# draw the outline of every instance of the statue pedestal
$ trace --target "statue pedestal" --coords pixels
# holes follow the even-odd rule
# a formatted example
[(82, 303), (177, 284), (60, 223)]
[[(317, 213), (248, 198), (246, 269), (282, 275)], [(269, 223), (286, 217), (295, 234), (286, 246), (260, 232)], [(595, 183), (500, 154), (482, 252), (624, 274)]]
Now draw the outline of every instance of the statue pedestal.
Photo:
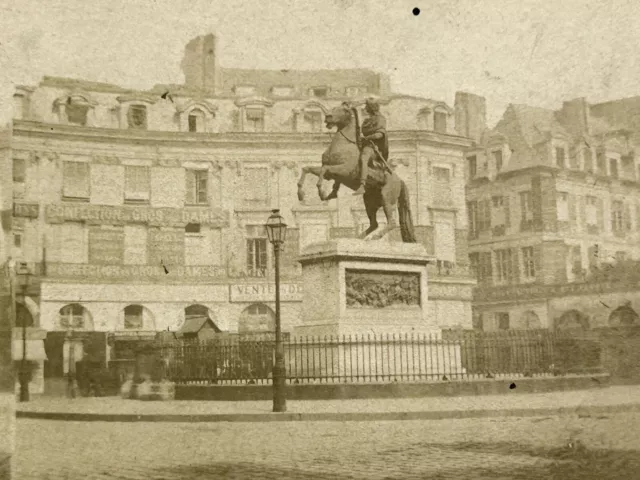
[(433, 260), (419, 244), (339, 239), (310, 246), (304, 250), (299, 260), (302, 265), (303, 297), (301, 322), (293, 332), (300, 342), (290, 354), (290, 365), (294, 366), (292, 374), (301, 378), (329, 377), (340, 382), (413, 381), (424, 381), (464, 373), (461, 367), (460, 345), (442, 341), (441, 330), (429, 315), (428, 300), (427, 264)]
[(372, 335), (425, 333), (439, 336), (440, 329), (429, 319), (427, 304), (428, 297), (427, 264), (434, 259), (428, 255), (422, 245), (415, 243), (383, 242), (346, 239), (336, 240), (313, 245), (304, 250), (299, 260), (302, 265), (303, 298), (302, 307), (302, 322), (295, 330), (296, 335), (324, 336), (329, 335)]

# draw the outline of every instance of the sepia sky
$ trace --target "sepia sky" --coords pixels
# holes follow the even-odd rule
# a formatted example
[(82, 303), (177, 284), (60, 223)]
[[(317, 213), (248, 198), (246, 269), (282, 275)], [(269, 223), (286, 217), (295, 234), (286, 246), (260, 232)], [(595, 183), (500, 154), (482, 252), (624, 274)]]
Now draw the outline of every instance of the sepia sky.
[[(585, 95), (592, 102), (640, 94), (640, 3), (636, 0), (429, 0), (247, 0), (0, 0), (0, 125), (10, 120), (11, 95), (15, 84), (37, 84), (43, 75), (64, 76), (118, 84), (127, 87), (145, 89), (157, 83), (183, 83), (180, 63), (186, 43), (195, 36), (211, 32), (218, 35), (220, 63), (225, 67), (302, 69), (363, 67), (389, 73), (394, 91), (444, 100), (452, 106), (455, 92), (462, 89), (487, 97), (489, 122), (492, 127), (510, 102), (556, 108), (565, 100)], [(411, 14), (414, 7), (422, 9), (418, 17)]]

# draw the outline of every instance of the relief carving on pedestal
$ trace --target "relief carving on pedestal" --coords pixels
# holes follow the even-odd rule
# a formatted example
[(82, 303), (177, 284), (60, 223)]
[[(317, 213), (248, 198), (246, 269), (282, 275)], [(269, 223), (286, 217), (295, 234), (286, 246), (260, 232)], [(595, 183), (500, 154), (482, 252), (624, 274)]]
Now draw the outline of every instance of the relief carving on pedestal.
[(355, 270), (346, 270), (345, 274), (346, 292), (346, 304), (348, 308), (383, 308), (393, 306), (420, 306), (420, 273)]

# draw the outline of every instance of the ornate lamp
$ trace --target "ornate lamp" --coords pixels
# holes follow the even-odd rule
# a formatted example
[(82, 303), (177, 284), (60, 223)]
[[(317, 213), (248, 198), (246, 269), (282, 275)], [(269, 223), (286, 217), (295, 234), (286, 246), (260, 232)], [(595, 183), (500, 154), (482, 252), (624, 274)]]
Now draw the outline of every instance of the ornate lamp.
[(269, 241), (274, 246), (275, 274), (276, 308), (275, 315), (276, 324), (275, 339), (275, 363), (273, 369), (273, 412), (286, 412), (286, 406), (285, 390), (286, 372), (281, 334), (280, 303), (280, 267), (279, 263), (280, 255), (280, 250), (286, 238), (286, 224), (278, 209), (273, 209), (271, 215), (266, 222), (265, 227)]

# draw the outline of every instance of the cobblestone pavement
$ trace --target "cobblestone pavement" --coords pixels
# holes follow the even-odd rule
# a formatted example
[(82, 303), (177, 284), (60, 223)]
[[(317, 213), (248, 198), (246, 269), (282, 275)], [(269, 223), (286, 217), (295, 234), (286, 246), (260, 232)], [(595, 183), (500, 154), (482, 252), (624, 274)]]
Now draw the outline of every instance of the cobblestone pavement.
[(17, 423), (15, 479), (87, 480), (140, 479), (150, 480), (201, 479), (455, 479), (640, 479), (640, 413), (618, 413), (609, 415), (582, 417), (577, 416), (380, 422), (281, 422), (259, 423), (115, 423), (47, 421), (20, 419)]

